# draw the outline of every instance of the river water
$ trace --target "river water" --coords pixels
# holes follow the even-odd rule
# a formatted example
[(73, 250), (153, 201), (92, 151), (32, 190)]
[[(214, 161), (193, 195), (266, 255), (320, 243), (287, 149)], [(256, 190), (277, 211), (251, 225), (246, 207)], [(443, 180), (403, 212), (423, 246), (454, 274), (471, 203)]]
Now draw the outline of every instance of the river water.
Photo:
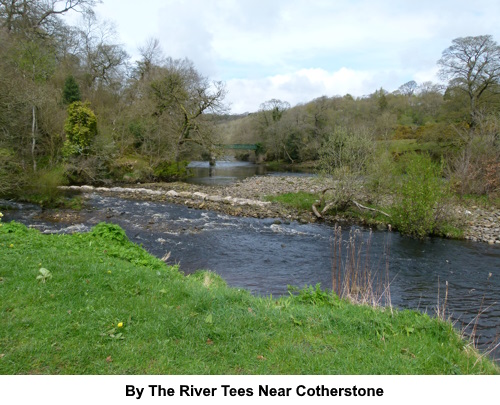
[(272, 170), (264, 164), (255, 164), (250, 162), (246, 162), (230, 160), (222, 160), (216, 162), (216, 166), (210, 166), (208, 162), (204, 161), (192, 161), (188, 166), (193, 176), (187, 179), (188, 183), (207, 185), (227, 185), (251, 176), (274, 175), (282, 175), (309, 176), (314, 174), (304, 169), (299, 169), (293, 170), (289, 167), (284, 171)]
[[(332, 288), (332, 254), (333, 228), (320, 224), (301, 224), (293, 222), (227, 216), (215, 212), (191, 209), (180, 205), (128, 200), (91, 194), (87, 196), (89, 208), (78, 212), (57, 211), (60, 219), (56, 222), (47, 220), (53, 213), (30, 206), (21, 206), (18, 211), (5, 211), (5, 222), (13, 219), (47, 232), (85, 232), (98, 223), (104, 221), (116, 223), (125, 229), (130, 239), (158, 257), (171, 253), (169, 264), (180, 264), (181, 270), (188, 274), (200, 269), (212, 270), (221, 275), (230, 286), (247, 289), (257, 295), (287, 295), (288, 285), (301, 287), (320, 283), (323, 288)], [(363, 228), (347, 227), (343, 232), (344, 246), (352, 229), (358, 229), (366, 244), (370, 239), (370, 266), (373, 272), (384, 273), (388, 264), (392, 305), (397, 307), (416, 309), (434, 314), (440, 297), (440, 305), (444, 303), (445, 283), (448, 282), (447, 312), (457, 322), (456, 326), (460, 329), (472, 322), (468, 329), (469, 333), (475, 324), (474, 319), (480, 311), (484, 310), (477, 322), (477, 331), (482, 347), (490, 347), (500, 334), (500, 268), (500, 248), (485, 244), (432, 238), (422, 242), (393, 233), (373, 232)]]
[[(85, 232), (101, 221), (116, 223), (122, 227), (133, 242), (140, 244), (152, 254), (161, 257), (170, 252), (169, 264), (179, 264), (182, 271), (188, 274), (200, 269), (211, 270), (222, 276), (230, 286), (247, 289), (254, 294), (279, 296), (288, 294), (288, 285), (300, 287), (319, 284), (329, 290), (332, 286), (332, 249), (334, 229), (326, 224), (301, 224), (284, 220), (234, 217), (210, 211), (191, 209), (181, 205), (131, 200), (94, 194), (87, 194), (87, 208), (77, 212), (60, 210), (56, 212), (43, 211), (34, 206), (17, 204), (17, 210), (5, 210), (3, 221), (16, 220), (46, 232)], [(365, 250), (369, 246), (369, 268), (374, 273), (384, 274), (388, 270), (392, 306), (415, 309), (434, 315), (438, 304), (444, 305), (445, 284), (448, 283), (446, 312), (456, 323), (457, 329), (465, 328), (468, 334), (475, 328), (481, 348), (486, 349), (495, 345), (500, 334), (500, 247), (479, 243), (432, 238), (420, 241), (393, 233), (374, 231), (354, 226), (346, 226), (342, 233), (344, 256), (347, 252), (348, 238), (355, 231), (364, 241)], [(492, 356), (500, 358), (500, 350), (495, 350)], [(53, 221), (54, 213), (59, 218)]]

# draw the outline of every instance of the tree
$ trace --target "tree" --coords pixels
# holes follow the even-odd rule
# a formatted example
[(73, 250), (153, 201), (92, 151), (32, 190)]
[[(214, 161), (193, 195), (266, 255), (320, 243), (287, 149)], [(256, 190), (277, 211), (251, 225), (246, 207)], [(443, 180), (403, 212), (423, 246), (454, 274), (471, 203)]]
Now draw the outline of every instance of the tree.
[(179, 161), (182, 153), (188, 145), (197, 145), (212, 153), (216, 146), (213, 116), (225, 112), (226, 108), (223, 102), (226, 94), (225, 83), (216, 81), (211, 83), (206, 77), (199, 74), (190, 60), (175, 60), (169, 57), (163, 66), (157, 69), (152, 79), (148, 82), (149, 96), (155, 106), (153, 114), (167, 131), (165, 135), (172, 138), (176, 147), (175, 160)]
[(276, 99), (271, 99), (261, 104), (259, 109), (266, 125), (269, 126), (273, 123), (278, 122), (282, 117), (285, 112), (290, 109), (290, 105), (287, 101), (283, 101)]
[(492, 92), (497, 93), (500, 76), (500, 46), (493, 40), (491, 35), (457, 38), (452, 41), (452, 45), (444, 51), (441, 58), (438, 62), (440, 69), (440, 76), (444, 79), (449, 80), (449, 86), (465, 94), (468, 101), (468, 107), (470, 118), (468, 124), (472, 127), (477, 124), (479, 114), (484, 106), (483, 100), (486, 100), (488, 94)]
[(96, 4), (102, 2), (98, 0), (0, 0), (0, 26), (4, 28), (9, 32), (21, 30), (37, 30), (42, 28), (46, 31), (50, 31), (50, 27), (54, 22), (55, 18), (72, 10), (79, 11), (89, 11)]
[(67, 138), (65, 145), (65, 155), (76, 155), (87, 154), (91, 144), (97, 133), (97, 120), (95, 115), (88, 105), (78, 101), (68, 105), (68, 116), (64, 128)]
[(136, 66), (133, 73), (138, 79), (143, 79), (152, 73), (154, 69), (161, 65), (165, 62), (165, 58), (162, 50), (160, 45), (160, 41), (156, 38), (149, 38), (144, 45), (138, 48), (142, 58), (136, 62)]
[(81, 40), (79, 52), (79, 56), (85, 71), (85, 83), (87, 91), (99, 89), (103, 86), (111, 86), (115, 84), (119, 86), (123, 78), (122, 69), (129, 57), (125, 50), (118, 44), (112, 42), (116, 39), (116, 31), (114, 25), (108, 21), (100, 22), (93, 13), (85, 14), (83, 23), (78, 32)]
[(413, 80), (412, 80), (405, 83), (398, 88), (398, 90), (401, 94), (406, 96), (410, 98), (410, 97), (414, 95), (415, 92), (418, 87), (418, 84)]
[(284, 114), (290, 109), (290, 103), (276, 99), (271, 99), (261, 104), (258, 114), (256, 115), (257, 125), (259, 131), (265, 143), (266, 149), (272, 154), (274, 159), (286, 158), (293, 162), (293, 159), (289, 156), (286, 143), (287, 133), (287, 125), (282, 125), (280, 122)]
[(63, 90), (63, 102), (66, 104), (70, 104), (76, 101), (81, 101), (80, 89), (76, 81), (75, 77), (71, 75), (66, 78)]

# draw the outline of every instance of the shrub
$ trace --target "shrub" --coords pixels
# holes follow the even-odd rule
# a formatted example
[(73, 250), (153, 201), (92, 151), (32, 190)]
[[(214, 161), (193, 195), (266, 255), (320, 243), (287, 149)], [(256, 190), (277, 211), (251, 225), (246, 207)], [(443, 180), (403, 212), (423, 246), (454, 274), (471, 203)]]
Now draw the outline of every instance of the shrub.
[(184, 179), (189, 177), (189, 171), (187, 167), (189, 163), (188, 161), (172, 162), (165, 161), (159, 164), (154, 168), (154, 175), (158, 180), (167, 181), (172, 181)]
[(68, 106), (68, 116), (65, 123), (64, 128), (67, 138), (65, 143), (63, 152), (66, 156), (77, 155), (88, 153), (90, 145), (97, 134), (97, 119), (94, 113), (90, 108), (89, 105), (77, 101)]
[(64, 193), (58, 187), (67, 184), (67, 180), (64, 169), (60, 167), (56, 167), (51, 169), (43, 169), (32, 175), (26, 187), (24, 198), (28, 200), (39, 204), (43, 206), (52, 206), (58, 203)]
[(332, 306), (339, 305), (339, 299), (334, 293), (321, 289), (321, 285), (319, 283), (314, 286), (305, 286), (302, 290), (294, 286), (288, 286), (288, 291), (293, 300), (302, 303), (314, 305), (319, 306)]
[(118, 225), (105, 223), (101, 222), (92, 229), (91, 234), (92, 237), (102, 238), (101, 239), (115, 242), (121, 245), (126, 245), (130, 242), (124, 230), (120, 227)]
[(498, 138), (498, 134), (500, 129), (500, 120), (494, 117), (488, 121), (482, 122), (475, 128), (461, 128), (457, 129), (458, 136), (458, 149), (455, 154), (451, 157), (449, 166), (450, 174), (455, 191), (461, 195), (474, 194), (478, 195), (487, 194), (491, 195), (500, 192), (500, 143)]
[(10, 196), (17, 193), (24, 185), (26, 180), (26, 177), (21, 164), (17, 159), (15, 154), (12, 150), (0, 147), (0, 196)]
[(444, 220), (442, 216), (442, 209), (447, 193), (444, 181), (441, 177), (441, 167), (433, 162), (427, 154), (410, 153), (404, 156), (401, 162), (402, 166), (402, 174), (395, 190), (395, 203), (393, 207), (393, 218), (394, 224), (401, 233), (422, 238), (429, 234), (435, 233)]
[(348, 172), (356, 175), (364, 173), (370, 160), (373, 158), (374, 146), (373, 136), (366, 129), (362, 128), (353, 131), (343, 127), (336, 127), (334, 131), (329, 136), (327, 140), (319, 152), (320, 158), (320, 170), (323, 174), (336, 176), (340, 172)]

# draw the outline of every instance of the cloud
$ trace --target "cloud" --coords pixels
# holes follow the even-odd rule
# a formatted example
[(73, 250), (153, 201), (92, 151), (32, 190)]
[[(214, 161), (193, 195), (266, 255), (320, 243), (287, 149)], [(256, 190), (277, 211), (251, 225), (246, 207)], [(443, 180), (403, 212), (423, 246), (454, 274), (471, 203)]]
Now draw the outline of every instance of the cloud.
[(229, 92), (226, 100), (231, 104), (232, 113), (252, 112), (258, 110), (260, 104), (273, 98), (288, 102), (292, 105), (304, 103), (321, 96), (344, 95), (348, 93), (355, 95), (363, 95), (374, 73), (358, 71), (345, 68), (330, 73), (323, 69), (313, 68), (311, 69), (302, 69), (289, 74), (283, 74), (254, 79), (232, 79), (227, 82)]
[(302, 69), (288, 74), (282, 74), (252, 79), (231, 79), (227, 81), (228, 94), (225, 100), (230, 104), (231, 112), (236, 113), (253, 112), (259, 109), (260, 104), (273, 98), (289, 102), (292, 106), (310, 101), (316, 98), (324, 96), (330, 97), (350, 94), (355, 97), (361, 97), (366, 96), (381, 88), (391, 92), (410, 80), (414, 80), (420, 83), (427, 81), (437, 82), (437, 67), (433, 67), (427, 70), (418, 71), (412, 75), (403, 70), (357, 70), (344, 67), (332, 72), (319, 68)]
[(135, 0), (105, 0), (97, 9), (103, 18), (115, 19), (121, 36), (130, 54), (149, 37), (159, 38), (165, 55), (177, 58), (189, 58), (202, 74), (216, 80), (226, 81), (229, 92), (228, 96), (235, 112), (254, 111), (263, 102), (272, 98), (279, 98), (294, 104), (308, 101), (315, 97), (349, 94), (357, 96), (369, 94), (381, 87), (391, 92), (410, 79), (419, 82), (436, 80), (436, 63), (444, 49), (451, 45), (452, 39), (462, 36), (488, 34), (500, 40), (500, 28), (497, 17), (500, 13), (500, 2), (496, 0), (420, 0), (419, 3), (396, 0), (151, 0), (139, 7)]

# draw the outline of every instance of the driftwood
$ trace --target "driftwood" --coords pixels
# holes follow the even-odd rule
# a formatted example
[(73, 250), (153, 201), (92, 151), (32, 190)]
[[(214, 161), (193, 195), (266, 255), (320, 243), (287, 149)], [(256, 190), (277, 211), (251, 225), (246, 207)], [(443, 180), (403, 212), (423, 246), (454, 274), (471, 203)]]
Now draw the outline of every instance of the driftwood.
[(318, 205), (320, 204), (320, 201), (316, 201), (312, 206), (312, 210), (313, 212), (317, 218), (322, 218), (322, 216), (319, 212), (317, 206)]
[(363, 209), (364, 209), (380, 213), (388, 217), (390, 217), (390, 215), (384, 212), (383, 211), (368, 207), (364, 206), (353, 200), (352, 201), (358, 208)]
[[(314, 214), (317, 218), (323, 218), (323, 216), (331, 207), (335, 206), (335, 202), (331, 202), (327, 203), (321, 211), (321, 214), (319, 211), (319, 207), (325, 203), (325, 192), (332, 189), (328, 188), (322, 191), (322, 195), (320, 200), (316, 201), (312, 206), (312, 210)], [(354, 205), (360, 209), (368, 210), (372, 211), (377, 212), (388, 217), (392, 217), (389, 214), (380, 210), (362, 205), (356, 201), (351, 199), (351, 201)]]

